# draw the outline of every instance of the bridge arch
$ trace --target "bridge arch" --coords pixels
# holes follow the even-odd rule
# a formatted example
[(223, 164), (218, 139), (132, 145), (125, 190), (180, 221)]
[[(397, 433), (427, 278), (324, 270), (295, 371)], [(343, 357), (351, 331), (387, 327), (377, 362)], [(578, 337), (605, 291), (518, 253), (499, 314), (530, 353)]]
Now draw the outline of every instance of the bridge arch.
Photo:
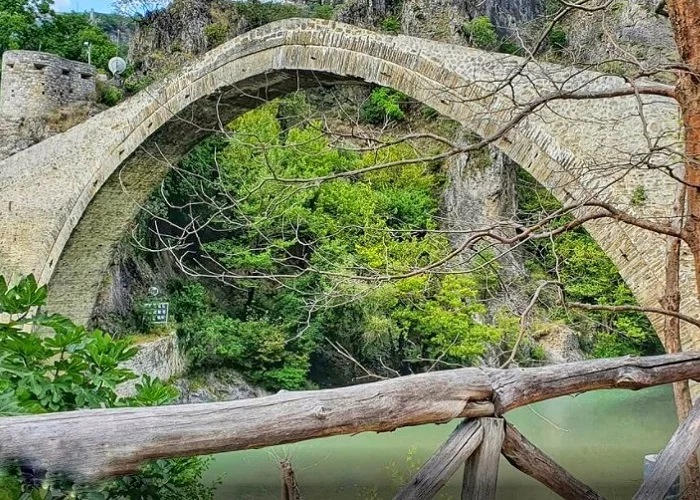
[[(604, 90), (624, 86), (621, 78), (547, 64), (528, 64), (509, 86), (498, 85), (522, 66), (519, 58), (404, 36), (381, 35), (340, 23), (315, 20), (286, 20), (259, 28), (231, 40), (171, 77), (64, 133), (51, 138), (0, 162), (0, 274), (35, 274), (44, 283), (51, 281), (49, 307), (84, 322), (89, 320), (115, 246), (151, 190), (160, 182), (167, 170), (166, 161), (175, 162), (215, 127), (256, 106), (262, 99), (325, 83), (360, 80), (397, 89), (483, 136), (492, 135), (536, 97), (558, 89)], [(670, 215), (676, 182), (662, 172), (629, 167), (650, 155), (649, 135), (666, 143), (678, 139), (677, 105), (669, 99), (653, 96), (553, 102), (526, 118), (494, 144), (530, 173), (564, 203), (596, 198), (629, 208), (632, 193), (642, 185), (648, 197), (643, 207), (632, 208), (639, 216), (662, 217)], [(663, 286), (664, 238), (614, 221), (596, 221), (586, 227), (616, 265), (641, 305), (657, 307)], [(690, 315), (700, 311), (695, 297), (691, 263), (685, 254), (683, 270), (683, 310)], [(688, 328), (684, 330), (685, 348), (694, 347), (700, 336)]]

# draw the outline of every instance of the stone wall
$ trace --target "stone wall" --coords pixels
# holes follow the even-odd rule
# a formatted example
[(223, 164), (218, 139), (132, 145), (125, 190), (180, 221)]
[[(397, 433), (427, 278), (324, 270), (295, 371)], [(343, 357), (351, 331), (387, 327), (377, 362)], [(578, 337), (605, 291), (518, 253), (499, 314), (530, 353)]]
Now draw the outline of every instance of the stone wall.
[(5, 51), (2, 60), (2, 81), (0, 85), (0, 115), (6, 119), (17, 120), (44, 116), (54, 110), (75, 102), (95, 100), (95, 67), (84, 63), (68, 60), (46, 53), (27, 51)]
[(178, 347), (177, 336), (173, 333), (158, 338), (154, 341), (138, 344), (139, 352), (135, 357), (122, 365), (137, 374), (139, 378), (121, 384), (117, 389), (117, 393), (122, 397), (134, 396), (136, 390), (135, 386), (143, 375), (147, 375), (152, 378), (158, 378), (163, 381), (167, 381), (184, 373), (186, 366)]

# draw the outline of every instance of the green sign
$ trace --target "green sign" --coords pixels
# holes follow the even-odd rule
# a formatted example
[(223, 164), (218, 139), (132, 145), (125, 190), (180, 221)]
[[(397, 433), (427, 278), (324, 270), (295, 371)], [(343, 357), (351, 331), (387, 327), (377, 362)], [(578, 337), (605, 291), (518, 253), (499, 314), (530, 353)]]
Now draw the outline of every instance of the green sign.
[(149, 303), (145, 306), (150, 309), (151, 313), (151, 324), (164, 324), (168, 322), (169, 314), (169, 302), (161, 302), (159, 303)]

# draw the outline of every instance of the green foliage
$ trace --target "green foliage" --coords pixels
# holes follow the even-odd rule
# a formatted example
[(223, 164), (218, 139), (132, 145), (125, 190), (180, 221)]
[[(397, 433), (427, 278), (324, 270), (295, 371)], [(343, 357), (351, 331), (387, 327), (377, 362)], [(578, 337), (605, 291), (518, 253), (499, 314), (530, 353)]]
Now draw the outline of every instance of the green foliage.
[(307, 5), (308, 13), (308, 17), (313, 18), (324, 19), (329, 20), (333, 18), (335, 11), (332, 5), (325, 4), (321, 3), (311, 3)]
[[(290, 101), (276, 101), (248, 113), (230, 124), (228, 138), (214, 138), (198, 146), (166, 181), (163, 189), (173, 206), (183, 206), (202, 195), (214, 200), (239, 200), (212, 219), (211, 229), (199, 249), (234, 277), (235, 288), (226, 288), (226, 300), (216, 299), (200, 284), (182, 286), (173, 292), (173, 308), (179, 322), (178, 332), (193, 367), (231, 366), (242, 372), (247, 378), (270, 389), (296, 389), (306, 387), (312, 357), (319, 371), (333, 375), (356, 368), (343, 359), (338, 360), (329, 344), (319, 341), (324, 338), (339, 342), (367, 366), (381, 370), (386, 366), (402, 373), (424, 370), (433, 363), (425, 360), (441, 356), (444, 362), (470, 364), (483, 354), (488, 344), (499, 341), (505, 330), (479, 320), (486, 312), (480, 291), (492, 277), (487, 273), (465, 276), (426, 276), (374, 284), (339, 276), (360, 274), (368, 276), (407, 272), (448, 255), (451, 247), (445, 235), (435, 232), (443, 179), (436, 165), (418, 162), (349, 178), (340, 178), (297, 188), (270, 178), (272, 171), (278, 178), (311, 178), (416, 157), (417, 152), (410, 144), (400, 143), (363, 155), (333, 147), (326, 136), (317, 134), (322, 124), (279, 116), (308, 108), (299, 94)], [(193, 216), (201, 220), (210, 219), (214, 208), (200, 203), (187, 212), (169, 208), (166, 217), (183, 228)], [(402, 97), (380, 88), (375, 95), (397, 106)], [(309, 304), (319, 303), (319, 312), (309, 315)], [(183, 173), (190, 172), (198, 182), (188, 182)], [(328, 379), (323, 373), (316, 380)]]
[[(20, 280), (16, 286), (10, 288), (0, 277), (0, 313), (8, 313), (13, 319), (0, 325), (0, 371), (3, 375), (0, 381), (0, 391), (11, 394), (22, 412), (38, 413), (100, 407), (104, 405), (113, 406), (118, 402), (114, 390), (117, 385), (135, 377), (127, 370), (119, 367), (119, 363), (126, 361), (136, 354), (136, 350), (123, 340), (115, 340), (100, 331), (88, 332), (83, 327), (78, 327), (62, 316), (38, 314), (29, 320), (26, 316), (31, 307), (42, 305), (46, 297), (46, 288), (38, 286), (32, 276)], [(32, 326), (53, 330), (53, 336), (38, 336), (22, 329)]]
[(107, 68), (108, 60), (117, 55), (117, 47), (101, 29), (91, 23), (88, 14), (72, 13), (68, 14), (56, 14), (51, 21), (42, 25), (42, 36), (41, 50), (59, 55), (59, 56), (74, 60), (87, 61), (87, 53), (86, 42), (91, 45), (91, 60), (94, 65), (101, 68)]
[(143, 90), (156, 81), (155, 77), (151, 75), (136, 77), (132, 77), (125, 79), (124, 86), (127, 91), (131, 93), (135, 93), (139, 92)]
[[(97, 330), (90, 332), (60, 315), (29, 314), (36, 308), (44, 305), (47, 293), (45, 286), (39, 288), (33, 276), (27, 276), (12, 287), (0, 276), (0, 315), (6, 315), (0, 322), (0, 415), (39, 413), (119, 406), (150, 406), (170, 403), (177, 395), (177, 391), (157, 380), (146, 377), (136, 385), (137, 395), (123, 400), (115, 392), (117, 385), (135, 378), (134, 374), (120, 365), (134, 356), (137, 351), (128, 340), (117, 340)], [(19, 470), (12, 466), (0, 471), (0, 498), (60, 498), (73, 497), (93, 500), (112, 497), (127, 498), (211, 499), (213, 488), (201, 484), (202, 471), (206, 468), (206, 461), (193, 458), (162, 461), (149, 465), (138, 475), (111, 482), (89, 490), (76, 488), (57, 477), (29, 478), (27, 482), (20, 480)], [(31, 328), (41, 328), (42, 335), (31, 332)], [(38, 479), (41, 486), (34, 486)]]
[(432, 108), (428, 106), (424, 105), (422, 106), (421, 107), (421, 114), (424, 119), (432, 121), (438, 119), (439, 115), (438, 111), (433, 108)]
[(568, 36), (565, 30), (561, 26), (557, 25), (552, 28), (548, 34), (548, 41), (549, 45), (553, 50), (557, 51), (565, 49), (568, 45)]
[(381, 30), (386, 33), (395, 34), (399, 34), (401, 31), (401, 24), (398, 18), (394, 15), (390, 15), (382, 21), (381, 26)]
[(373, 90), (368, 101), (364, 103), (361, 109), (361, 118), (364, 122), (372, 124), (379, 125), (392, 120), (400, 121), (405, 119), (406, 113), (402, 107), (407, 102), (407, 97), (401, 93), (385, 87), (380, 87)]
[(39, 35), (40, 31), (39, 20), (53, 15), (51, 8), (52, 2), (48, 0), (0, 0), (0, 57), (5, 50), (28, 49), (38, 49)]
[(113, 106), (117, 104), (124, 98), (124, 94), (122, 90), (112, 85), (109, 85), (98, 81), (96, 87), (97, 97), (97, 101), (108, 106)]
[(522, 55), (522, 48), (511, 40), (509, 39), (505, 39), (500, 42), (499, 48), (498, 46), (498, 51), (503, 53), (515, 55)]
[(639, 185), (635, 187), (635, 188), (630, 198), (630, 204), (633, 206), (642, 206), (647, 200), (647, 194), (645, 189), (643, 185)]
[(495, 28), (488, 17), (484, 16), (479, 16), (470, 21), (465, 21), (462, 25), (462, 33), (467, 36), (470, 42), (474, 47), (486, 50), (493, 50), (498, 47), (499, 43), (498, 36)]
[[(592, 304), (614, 305), (635, 304), (634, 297), (612, 262), (583, 228), (561, 233), (552, 241), (538, 240), (527, 245), (532, 257), (528, 263), (531, 271), (558, 279), (565, 283), (565, 289), (568, 300)], [(597, 356), (653, 354), (660, 352), (661, 346), (647, 318), (641, 313), (624, 313), (595, 312), (576, 317), (578, 331), (588, 336), (589, 350)], [(552, 212), (561, 206), (557, 200), (527, 174), (519, 172), (519, 208), (521, 219), (532, 222), (541, 219), (543, 215)], [(555, 227), (571, 220), (570, 216), (563, 216), (554, 221)], [(561, 318), (571, 318), (572, 312), (560, 311)]]
[(227, 40), (229, 28), (227, 24), (223, 22), (215, 22), (208, 25), (204, 27), (204, 34), (209, 48), (215, 47), (221, 44)]
[(273, 2), (262, 2), (259, 0), (249, 0), (244, 2), (237, 2), (235, 5), (238, 12), (247, 22), (250, 29), (256, 28), (275, 21), (296, 17), (303, 17), (304, 11), (302, 8), (291, 4), (284, 4)]
[(85, 42), (91, 43), (91, 57), (93, 65), (106, 69), (108, 60), (117, 54), (117, 48), (104, 31), (90, 22), (88, 14), (70, 13), (55, 13), (51, 8), (53, 2), (49, 0), (0, 0), (0, 57), (5, 50), (24, 49), (48, 52), (71, 60), (87, 61)]

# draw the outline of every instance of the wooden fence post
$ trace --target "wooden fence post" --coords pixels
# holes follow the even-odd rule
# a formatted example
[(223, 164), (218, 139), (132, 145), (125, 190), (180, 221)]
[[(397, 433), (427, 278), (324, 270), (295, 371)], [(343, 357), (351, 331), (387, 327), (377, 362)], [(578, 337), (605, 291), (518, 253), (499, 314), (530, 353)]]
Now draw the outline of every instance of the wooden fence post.
[(505, 433), (503, 418), (479, 418), (483, 431), (483, 437), (480, 445), (465, 463), (461, 499), (466, 500), (492, 500), (496, 498), (496, 494), (500, 456)]
[(426, 462), (411, 481), (395, 496), (393, 500), (427, 500), (432, 498), (447, 482), (481, 443), (483, 434), (482, 426), (479, 420), (464, 420), (453, 432), (447, 440)]
[(281, 494), (281, 500), (301, 500), (301, 495), (291, 463), (286, 459), (280, 461), (281, 481), (282, 485)]

